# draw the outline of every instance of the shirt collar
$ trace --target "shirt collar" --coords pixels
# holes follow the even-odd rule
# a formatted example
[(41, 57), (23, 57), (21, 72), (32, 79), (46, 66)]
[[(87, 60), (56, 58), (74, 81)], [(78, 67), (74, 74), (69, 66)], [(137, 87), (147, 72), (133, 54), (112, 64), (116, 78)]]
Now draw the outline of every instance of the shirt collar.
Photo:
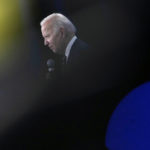
[(70, 53), (70, 51), (72, 46), (77, 38), (78, 37), (74, 36), (73, 37), (69, 42), (66, 48), (65, 54), (66, 58), (67, 61)]

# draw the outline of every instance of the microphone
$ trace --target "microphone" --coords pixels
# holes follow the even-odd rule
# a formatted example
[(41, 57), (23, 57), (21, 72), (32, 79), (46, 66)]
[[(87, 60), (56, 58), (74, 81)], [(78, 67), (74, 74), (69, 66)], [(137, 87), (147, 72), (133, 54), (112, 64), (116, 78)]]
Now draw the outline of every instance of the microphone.
[(46, 74), (46, 79), (48, 80), (51, 79), (49, 80), (53, 79), (54, 74), (53, 76), (55, 69), (55, 61), (54, 60), (50, 58), (49, 60), (48, 58), (46, 65), (47, 63), (48, 71)]
[(53, 72), (55, 69), (55, 61), (54, 60), (50, 58), (50, 59), (47, 60), (48, 72)]

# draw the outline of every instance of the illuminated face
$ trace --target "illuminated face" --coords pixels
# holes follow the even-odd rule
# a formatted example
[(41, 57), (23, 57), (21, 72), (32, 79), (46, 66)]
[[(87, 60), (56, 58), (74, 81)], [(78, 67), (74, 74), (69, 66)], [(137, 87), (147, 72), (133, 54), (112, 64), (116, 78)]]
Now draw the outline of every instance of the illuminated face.
[(63, 53), (62, 51), (64, 44), (63, 35), (63, 31), (62, 33), (61, 29), (59, 29), (56, 31), (52, 25), (50, 25), (52, 24), (47, 22), (43, 24), (41, 28), (42, 35), (44, 39), (44, 45), (48, 46), (54, 53), (58, 53), (59, 54)]

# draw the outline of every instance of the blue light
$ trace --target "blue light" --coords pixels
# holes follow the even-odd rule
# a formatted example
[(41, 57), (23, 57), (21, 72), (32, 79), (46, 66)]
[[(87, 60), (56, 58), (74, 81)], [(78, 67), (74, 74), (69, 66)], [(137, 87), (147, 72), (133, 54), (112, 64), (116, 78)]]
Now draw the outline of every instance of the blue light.
[(112, 115), (111, 119), (110, 119), (106, 135), (106, 145), (109, 150), (149, 150), (150, 148), (150, 82), (148, 82), (138, 87), (128, 94), (120, 103), (117, 107)]

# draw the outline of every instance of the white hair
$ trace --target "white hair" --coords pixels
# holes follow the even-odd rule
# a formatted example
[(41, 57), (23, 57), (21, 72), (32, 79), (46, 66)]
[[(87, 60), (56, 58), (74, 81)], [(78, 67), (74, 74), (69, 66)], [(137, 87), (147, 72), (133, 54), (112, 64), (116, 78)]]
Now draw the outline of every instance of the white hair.
[(61, 27), (64, 27), (67, 32), (72, 33), (76, 33), (76, 28), (70, 20), (62, 14), (60, 13), (54, 13), (50, 15), (43, 19), (40, 24), (41, 26), (48, 21), (53, 18), (53, 26), (56, 30)]

